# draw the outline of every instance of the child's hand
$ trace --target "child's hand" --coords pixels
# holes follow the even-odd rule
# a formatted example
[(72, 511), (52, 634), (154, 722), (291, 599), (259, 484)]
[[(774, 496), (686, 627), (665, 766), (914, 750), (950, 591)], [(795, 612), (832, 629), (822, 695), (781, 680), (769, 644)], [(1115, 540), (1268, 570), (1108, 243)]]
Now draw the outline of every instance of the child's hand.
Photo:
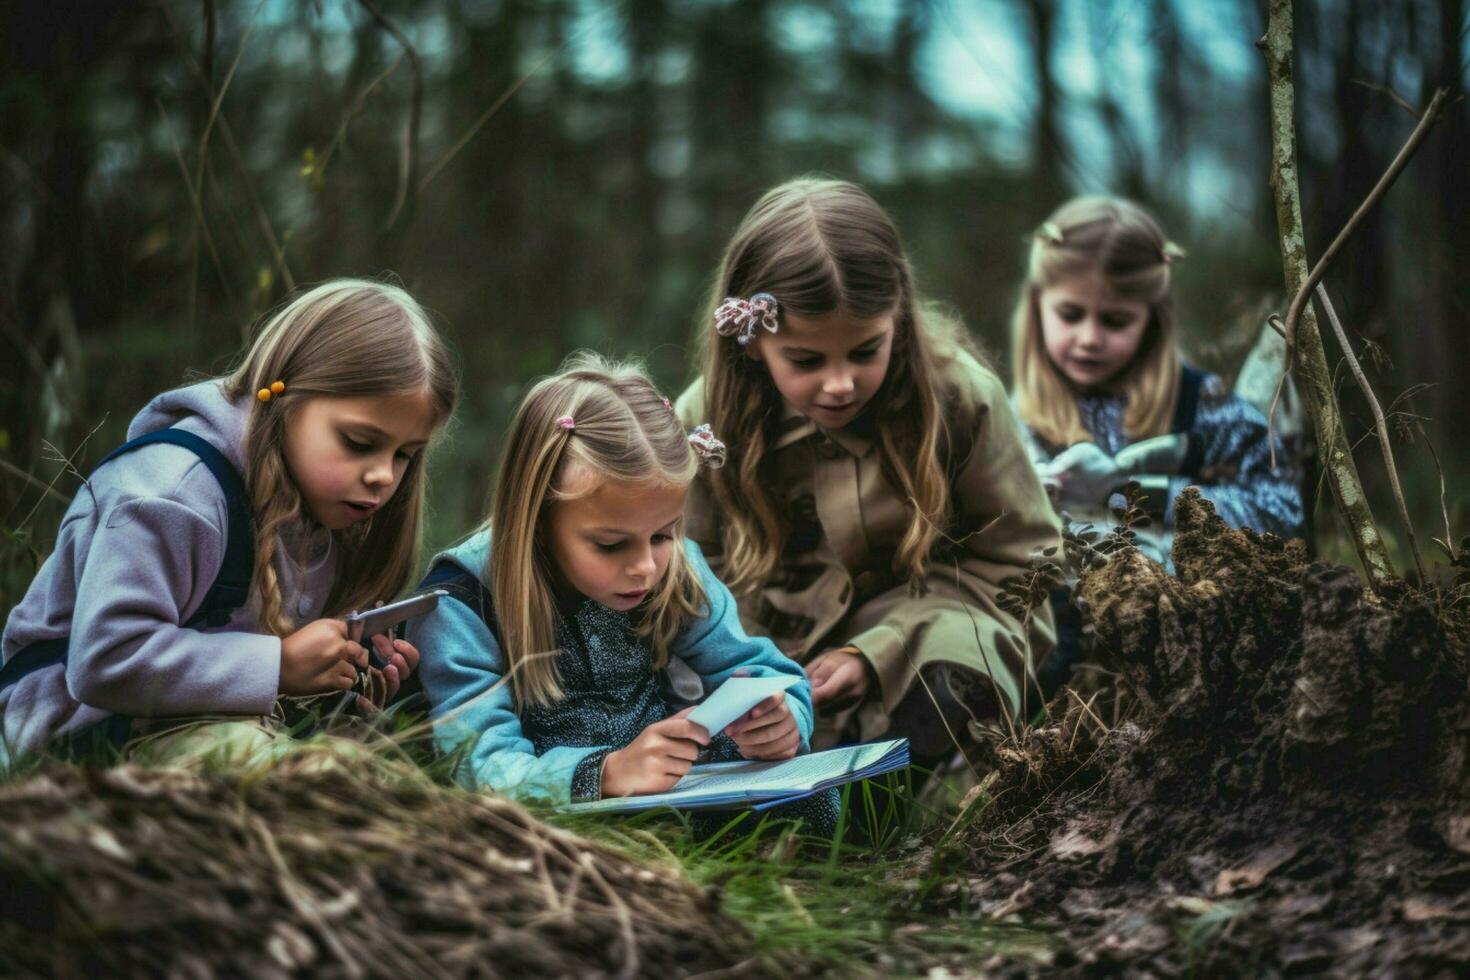
[(369, 668), (370, 682), (368, 688), (370, 695), (359, 697), (357, 704), (362, 714), (372, 714), (388, 703), (397, 692), (401, 685), (418, 665), (420, 656), (417, 650), (405, 640), (395, 638), (389, 634), (379, 634), (373, 637), (372, 642), (378, 659), (387, 665), (380, 671), (376, 668)]
[(1126, 482), (1127, 478), (1114, 459), (1094, 443), (1084, 442), (1070, 447), (1041, 468), (1041, 478), (1059, 507), (1086, 507), (1103, 505), (1113, 491)]
[(874, 678), (867, 661), (856, 648), (850, 646), (824, 651), (804, 667), (812, 687), (813, 703), (827, 713), (842, 709), (863, 699)]
[(610, 753), (604, 760), (601, 784), (603, 798), (663, 792), (668, 790), (691, 768), (702, 746), (708, 744), (710, 736), (703, 727), (687, 719), (690, 708), (645, 728), (633, 742), (623, 749)]
[(744, 758), (752, 760), (774, 760), (791, 758), (796, 754), (800, 744), (800, 733), (784, 693), (778, 693), (764, 700), (724, 729), (724, 733), (734, 740)]
[(367, 652), (361, 645), (348, 640), (346, 624), (342, 620), (321, 619), (308, 624), (282, 640), (279, 692), (283, 696), (297, 697), (348, 690), (355, 684), (358, 667), (368, 666)]

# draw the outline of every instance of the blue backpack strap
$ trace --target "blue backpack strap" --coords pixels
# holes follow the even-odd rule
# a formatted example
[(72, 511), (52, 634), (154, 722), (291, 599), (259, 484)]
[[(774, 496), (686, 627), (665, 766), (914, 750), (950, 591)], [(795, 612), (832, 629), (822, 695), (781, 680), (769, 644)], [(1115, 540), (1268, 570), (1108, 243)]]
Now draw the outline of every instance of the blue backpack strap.
[(1202, 385), (1205, 379), (1204, 373), (1186, 364), (1181, 364), (1180, 386), (1171, 428), (1171, 434), (1187, 434), (1192, 430), (1197, 415)]
[[(193, 452), (206, 465), (226, 496), (228, 522), (225, 553), (219, 573), (198, 610), (182, 626), (193, 628), (203, 625), (222, 626), (234, 611), (243, 606), (248, 598), (254, 558), (253, 530), (244, 481), (234, 467), (218, 449), (198, 435), (174, 427), (148, 433), (117, 447), (98, 463), (93, 472), (120, 456), (144, 446), (161, 443), (175, 445)], [(69, 637), (60, 637), (28, 645), (0, 666), (0, 690), (8, 687), (34, 671), (66, 660)]]
[(451, 598), (464, 604), (478, 615), (498, 641), (499, 634), (492, 595), (476, 575), (449, 561), (442, 561), (432, 567), (420, 584), (419, 591), (427, 591), (433, 589), (443, 589), (448, 592)]
[[(1197, 418), (1202, 388), (1206, 377), (1204, 373), (1186, 364), (1181, 364), (1180, 386), (1170, 434), (1189, 434), (1193, 431)], [(1204, 462), (1204, 448), (1198, 439), (1191, 438), (1180, 468), (1180, 474), (1196, 480)]]
[(98, 464), (99, 468), (117, 457), (147, 445), (160, 444), (175, 445), (193, 452), (209, 470), (223, 491), (226, 499), (228, 523), (225, 552), (219, 573), (201, 605), (183, 626), (187, 627), (220, 626), (227, 622), (234, 611), (244, 606), (248, 599), (254, 560), (254, 536), (248, 497), (243, 478), (220, 450), (198, 435), (178, 428), (166, 428), (145, 434), (115, 449)]

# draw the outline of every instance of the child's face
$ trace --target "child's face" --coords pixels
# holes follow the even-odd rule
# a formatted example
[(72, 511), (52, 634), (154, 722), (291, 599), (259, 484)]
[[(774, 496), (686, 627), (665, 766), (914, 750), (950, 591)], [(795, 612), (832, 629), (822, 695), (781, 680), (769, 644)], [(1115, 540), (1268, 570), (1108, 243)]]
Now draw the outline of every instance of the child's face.
[(1073, 383), (1084, 388), (1106, 387), (1121, 376), (1138, 351), (1149, 317), (1149, 302), (1118, 297), (1100, 272), (1095, 271), (1086, 275), (1067, 278), (1038, 292), (1038, 300), (1044, 345), (1053, 364)]
[(286, 423), (284, 453), (288, 469), (310, 516), (327, 529), (338, 530), (368, 518), (393, 496), (413, 455), (422, 451), (432, 433), (435, 417), (428, 393), (347, 398), (321, 396), (307, 399)]
[(548, 549), (563, 578), (582, 595), (618, 611), (630, 610), (643, 601), (665, 573), (677, 543), (675, 536), (683, 511), (688, 489), (650, 482), (634, 483), (599, 479), (589, 474), (572, 472), (561, 489), (575, 497), (552, 504), (545, 527)]
[(864, 320), (839, 310), (819, 317), (808, 318), (789, 313), (783, 315), (778, 333), (771, 334), (760, 331), (748, 349), (750, 356), (764, 362), (779, 393), (790, 407), (823, 427), (834, 430), (850, 423), (863, 409), (882, 384), (890, 362), (895, 325), (893, 313)]

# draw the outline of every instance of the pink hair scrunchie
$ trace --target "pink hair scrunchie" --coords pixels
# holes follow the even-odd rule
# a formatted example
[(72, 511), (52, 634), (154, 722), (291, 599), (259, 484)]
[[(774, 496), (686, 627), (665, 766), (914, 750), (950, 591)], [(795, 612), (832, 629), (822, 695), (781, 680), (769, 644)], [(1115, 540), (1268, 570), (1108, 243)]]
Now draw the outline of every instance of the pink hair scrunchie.
[(716, 332), (722, 336), (734, 336), (741, 346), (746, 346), (755, 338), (757, 329), (764, 329), (773, 335), (778, 329), (779, 305), (775, 297), (769, 293), (761, 292), (753, 295), (747, 300), (736, 297), (728, 297), (716, 309), (713, 320)]

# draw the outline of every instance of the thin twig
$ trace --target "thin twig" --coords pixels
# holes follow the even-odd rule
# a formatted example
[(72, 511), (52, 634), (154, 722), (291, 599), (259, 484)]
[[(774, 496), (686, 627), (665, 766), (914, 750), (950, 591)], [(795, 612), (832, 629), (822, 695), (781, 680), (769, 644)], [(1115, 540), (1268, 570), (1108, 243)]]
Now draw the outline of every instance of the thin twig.
[(231, 286), (223, 268), (222, 262), (208, 227), (203, 208), (203, 204), (195, 184), (189, 173), (182, 149), (175, 135), (166, 110), (161, 99), (157, 99), (156, 104), (170, 138), (171, 143), (192, 208), (196, 228), (205, 244), (223, 288), (232, 305), (234, 301)]
[[(48, 485), (48, 490), (52, 490), (61, 476), (68, 472), (79, 473), (74, 464), (75, 459), (80, 455), (89, 440), (106, 422), (108, 416), (104, 415), (102, 419), (83, 438), (73, 452), (61, 460), (62, 464), (57, 473)], [(23, 529), (30, 521), (45, 498), (44, 494), (16, 527), (17, 531)], [(85, 478), (82, 479), (83, 485), (87, 485)]]
[[(1287, 345), (1286, 370), (1290, 369), (1294, 354), (1297, 323), (1310, 296), (1348, 240), (1373, 208), (1387, 192), (1413, 155), (1438, 117), (1448, 96), (1448, 89), (1439, 88), (1410, 136), (1378, 181), (1318, 260), (1294, 296), (1284, 319), (1284, 333)], [(1278, 399), (1285, 381), (1285, 370), (1277, 392)]]
[(6, 460), (0, 457), (0, 469), (27, 482), (33, 486), (41, 488), (43, 494), (48, 495), (65, 505), (69, 505), (72, 500), (54, 489), (54, 484), (47, 484)]
[(396, 39), (409, 59), (414, 75), (408, 124), (404, 136), (403, 158), (400, 169), (398, 188), (385, 227), (390, 228), (395, 226), (411, 196), (418, 193), (418, 147), (423, 95), (423, 72), (418, 52), (399, 28), (385, 16), (374, 0), (360, 0), (361, 4), (381, 27)]
[(557, 48), (549, 52), (519, 79), (482, 113), (453, 146), (433, 165), (418, 186), (418, 191), (421, 195), (430, 183), (474, 137), (479, 131), (520, 89), (532, 77), (549, 61), (562, 52), (570, 42), (569, 38)]
[(1323, 284), (1317, 283), (1316, 292), (1340, 345), (1345, 359), (1367, 401), (1374, 416), (1380, 446), (1391, 487), (1408, 540), (1409, 546), (1422, 584), (1428, 584), (1415, 533), (1405, 500), (1395, 462), (1387, 424), (1383, 410), (1354, 351)]
[(345, 142), (347, 131), (353, 118), (360, 113), (369, 95), (395, 72), (408, 55), (405, 51), (382, 72), (361, 89), (344, 116), (333, 139), (316, 165), (315, 172), (317, 179), (323, 179), (327, 167), (337, 148)]

